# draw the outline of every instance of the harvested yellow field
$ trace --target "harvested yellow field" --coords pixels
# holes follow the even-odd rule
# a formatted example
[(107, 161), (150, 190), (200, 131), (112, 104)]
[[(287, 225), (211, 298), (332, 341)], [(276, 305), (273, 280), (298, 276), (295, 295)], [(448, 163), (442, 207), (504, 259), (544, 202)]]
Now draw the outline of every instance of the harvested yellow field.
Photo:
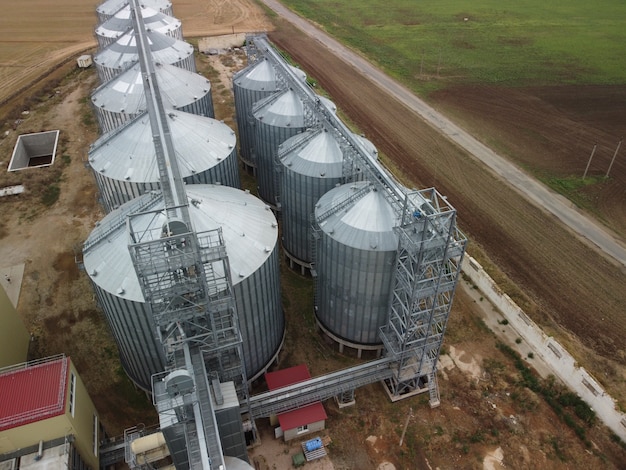
[[(0, 105), (20, 91), (42, 78), (59, 65), (85, 52), (94, 53), (97, 45), (94, 34), (97, 23), (96, 8), (102, 1), (95, 0), (0, 0), (0, 84)], [(186, 37), (218, 35), (237, 32), (260, 31), (272, 28), (260, 8), (250, 0), (193, 0), (179, 1), (173, 0), (174, 14), (183, 22), (183, 31)]]

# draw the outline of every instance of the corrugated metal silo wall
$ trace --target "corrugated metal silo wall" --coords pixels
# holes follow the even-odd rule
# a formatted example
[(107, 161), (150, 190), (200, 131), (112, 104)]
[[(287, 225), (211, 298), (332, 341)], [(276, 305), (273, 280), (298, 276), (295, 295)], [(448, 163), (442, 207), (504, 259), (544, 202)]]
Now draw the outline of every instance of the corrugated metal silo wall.
[[(94, 106), (99, 124), (103, 134), (112, 131), (138, 116), (140, 113), (135, 111), (130, 113), (113, 111), (97, 106), (95, 103)], [(209, 90), (205, 95), (196, 100), (191, 99), (188, 104), (177, 106), (176, 109), (192, 114), (213, 118), (215, 117), (212, 96)]]
[(280, 198), (281, 193), (279, 173), (278, 172), (281, 166), (277, 159), (278, 148), (283, 142), (299, 133), (304, 131), (305, 127), (285, 127), (268, 124), (256, 119), (255, 140), (255, 149), (257, 169), (257, 180), (260, 197), (270, 204), (275, 205)]
[(281, 199), (282, 205), (282, 226), (283, 246), (289, 254), (306, 263), (312, 262), (312, 218), (315, 206), (320, 197), (328, 191), (334, 188), (336, 184), (341, 183), (341, 178), (320, 178), (308, 176), (294, 171), (282, 164), (282, 195)]
[[(151, 1), (153, 2), (148, 2), (146, 6), (156, 9), (161, 12), (169, 16), (174, 16), (173, 9), (171, 2), (167, 1)], [(114, 11), (107, 8), (104, 12), (99, 6), (96, 10), (98, 20), (98, 24), (102, 24), (114, 16), (119, 10), (119, 9)], [(128, 4), (128, 0), (123, 2), (120, 2), (120, 10), (124, 5)], [(101, 3), (101, 6), (106, 6), (109, 2), (105, 1)], [(141, 2), (144, 4), (147, 2)]]
[[(280, 292), (278, 258), (278, 249), (276, 245), (271, 255), (255, 273), (234, 286), (234, 290), (243, 342), (243, 350), (246, 374), (249, 379), (255, 377), (260, 371), (264, 371), (277, 353), (283, 339), (285, 328), (285, 323), (280, 300)], [(163, 371), (164, 367), (160, 344), (156, 338), (156, 328), (146, 304), (127, 300), (104, 290), (92, 281), (99, 304), (104, 312), (119, 349), (122, 365), (129, 376), (140, 388), (151, 391), (151, 374)]]
[(197, 73), (197, 71), (194, 54), (192, 53), (186, 57), (182, 58), (178, 61), (173, 63), (172, 65), (174, 65), (189, 71), (192, 72)]
[(103, 134), (107, 133), (121, 126), (134, 118), (138, 115), (137, 113), (129, 114), (121, 112), (114, 112), (94, 105), (100, 128)]
[[(131, 60), (121, 63), (115, 62), (116, 65), (106, 65), (102, 63), (94, 62), (101, 83), (104, 84), (115, 78), (136, 63), (137, 59), (130, 61)], [(194, 54), (192, 52), (185, 57), (179, 58), (179, 60), (172, 62), (168, 65), (174, 65), (178, 67), (194, 73), (197, 73)], [(159, 51), (153, 53), (155, 61), (163, 60), (159, 58)]]
[(234, 97), (236, 117), (239, 135), (240, 149), (240, 155), (243, 160), (250, 164), (256, 164), (253, 152), (253, 148), (255, 144), (255, 120), (251, 113), (254, 103), (274, 93), (274, 90), (266, 91), (246, 89), (235, 80), (233, 84)]
[(176, 106), (176, 109), (193, 114), (200, 116), (204, 116), (212, 118), (215, 118), (214, 105), (212, 98), (211, 90), (208, 90), (206, 94), (198, 99), (189, 103), (184, 105)]
[(278, 351), (283, 339), (285, 328), (285, 321), (281, 303), (278, 254), (278, 245), (277, 243), (268, 259), (251, 275), (234, 286), (234, 290), (243, 342), (243, 347), (247, 377), (250, 381), (261, 371), (265, 369)]
[(159, 183), (135, 183), (109, 178), (99, 172), (94, 170), (96, 180), (102, 199), (102, 204), (106, 212), (108, 213), (125, 203), (150, 191), (159, 189)]
[(184, 178), (184, 182), (187, 184), (214, 184), (219, 183), (223, 185), (235, 188), (240, 188), (241, 186), (240, 176), (236, 150), (234, 147), (232, 152), (218, 164), (213, 167), (206, 170)]
[[(100, 51), (109, 45), (115, 42), (117, 39), (116, 37), (112, 37), (96, 34), (96, 37)], [(182, 26), (178, 26), (178, 27), (164, 31), (163, 30), (163, 34), (182, 41), (184, 40), (182, 32)], [(132, 27), (129, 20), (129, 28)], [(157, 29), (156, 31), (161, 32)]]
[[(102, 199), (102, 203), (107, 213), (115, 209), (125, 203), (152, 190), (157, 190), (161, 187), (158, 182), (130, 182), (106, 177), (101, 172), (94, 171), (96, 180)], [(215, 166), (206, 170), (184, 178), (185, 184), (212, 184), (219, 183), (223, 185), (236, 188), (240, 188), (240, 177), (238, 163), (235, 148), (230, 155)]]
[(387, 322), (387, 315), (392, 276), (395, 265), (396, 251), (375, 251), (356, 249), (338, 242), (322, 230), (317, 246), (316, 261), (317, 281), (316, 279), (317, 318), (324, 326), (336, 335), (349, 341), (362, 344), (380, 344), (379, 328)]
[(156, 328), (146, 304), (125, 299), (110, 293), (99, 287), (96, 283), (92, 282), (100, 306), (103, 310), (118, 347), (122, 365), (127, 374), (136, 385), (145, 390), (151, 392), (151, 375), (163, 371), (165, 366), (160, 342), (156, 340)]

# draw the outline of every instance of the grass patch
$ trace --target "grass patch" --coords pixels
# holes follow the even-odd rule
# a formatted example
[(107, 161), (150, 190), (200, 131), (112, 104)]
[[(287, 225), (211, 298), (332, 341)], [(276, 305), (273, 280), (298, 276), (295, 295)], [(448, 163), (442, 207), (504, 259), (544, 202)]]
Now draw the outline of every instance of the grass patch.
[(548, 176), (536, 175), (542, 182), (552, 189), (570, 200), (579, 207), (589, 210), (593, 210), (594, 206), (593, 202), (583, 190), (590, 186), (603, 183), (606, 179), (601, 176), (588, 176), (583, 180), (582, 176), (570, 176), (561, 178), (554, 176)]
[(59, 197), (60, 193), (60, 188), (58, 184), (52, 184), (45, 188), (41, 196), (41, 200), (42, 204), (48, 207), (54, 205), (57, 201)]
[(506, 355), (513, 360), (516, 368), (521, 375), (521, 379), (518, 384), (542, 396), (561, 420), (569, 427), (574, 430), (575, 433), (586, 446), (590, 448), (591, 444), (586, 435), (586, 428), (577, 421), (568, 411), (572, 411), (586, 426), (590, 427), (595, 424), (597, 418), (594, 410), (583, 400), (577, 395), (573, 393), (561, 386), (557, 385), (555, 381), (549, 379), (545, 380), (538, 378), (535, 374), (524, 362), (520, 355), (510, 347), (502, 343), (497, 343), (497, 347)]
[(626, 4), (618, 0), (608, 0), (600, 7), (582, 0), (554, 3), (531, 0), (503, 4), (495, 0), (478, 0), (469, 4), (460, 0), (414, 2), (409, 0), (386, 2), (379, 0), (365, 0), (358, 2), (331, 0), (284, 0), (287, 6), (324, 27), (330, 34), (369, 57), (388, 73), (419, 92), (425, 93), (453, 82), (502, 84), (512, 86), (531, 84), (548, 84), (623, 83), (626, 79), (626, 72), (621, 61), (621, 49), (626, 37), (621, 18), (626, 14)]

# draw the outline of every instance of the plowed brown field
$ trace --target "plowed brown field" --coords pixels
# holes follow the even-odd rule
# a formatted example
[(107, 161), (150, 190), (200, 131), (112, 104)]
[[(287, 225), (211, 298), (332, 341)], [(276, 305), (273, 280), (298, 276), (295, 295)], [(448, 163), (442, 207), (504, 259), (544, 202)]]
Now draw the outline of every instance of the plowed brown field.
[[(364, 134), (373, 141), (398, 176), (415, 187), (436, 186), (458, 210), (460, 226), (470, 236), (470, 251), (475, 254), (483, 251), (519, 289), (515, 299), (549, 332), (560, 327), (576, 336), (572, 348), (578, 341), (608, 360), (626, 364), (625, 270), (609, 262), (567, 230), (553, 217), (534, 207), (482, 166), (425, 124), (399, 102), (389, 96), (313, 40), (284, 26), (270, 34), (270, 39), (283, 49), (313, 77)], [(582, 174), (594, 142), (605, 148), (617, 145), (619, 125), (626, 123), (623, 103), (626, 87), (560, 87), (516, 90), (460, 87), (440, 92), (433, 97), (435, 105), (449, 111), (488, 144), (505, 144), (521, 165), (552, 171), (564, 167), (563, 175)], [(597, 189), (602, 211), (611, 217), (615, 230), (625, 231), (626, 157), (614, 164), (611, 180)], [(614, 385), (623, 385), (624, 375), (600, 361), (596, 371), (604, 380), (615, 379)], [(590, 172), (606, 171), (607, 151), (599, 152)], [(595, 111), (594, 103), (604, 106), (602, 111)]]

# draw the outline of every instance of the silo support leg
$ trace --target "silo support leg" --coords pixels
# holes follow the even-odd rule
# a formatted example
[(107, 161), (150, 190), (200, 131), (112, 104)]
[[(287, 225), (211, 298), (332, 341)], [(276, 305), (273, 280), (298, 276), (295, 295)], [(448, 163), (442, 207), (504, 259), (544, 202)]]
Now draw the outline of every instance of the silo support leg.
[(354, 405), (355, 401), (354, 390), (350, 390), (335, 396), (336, 403), (340, 409), (345, 407)]

